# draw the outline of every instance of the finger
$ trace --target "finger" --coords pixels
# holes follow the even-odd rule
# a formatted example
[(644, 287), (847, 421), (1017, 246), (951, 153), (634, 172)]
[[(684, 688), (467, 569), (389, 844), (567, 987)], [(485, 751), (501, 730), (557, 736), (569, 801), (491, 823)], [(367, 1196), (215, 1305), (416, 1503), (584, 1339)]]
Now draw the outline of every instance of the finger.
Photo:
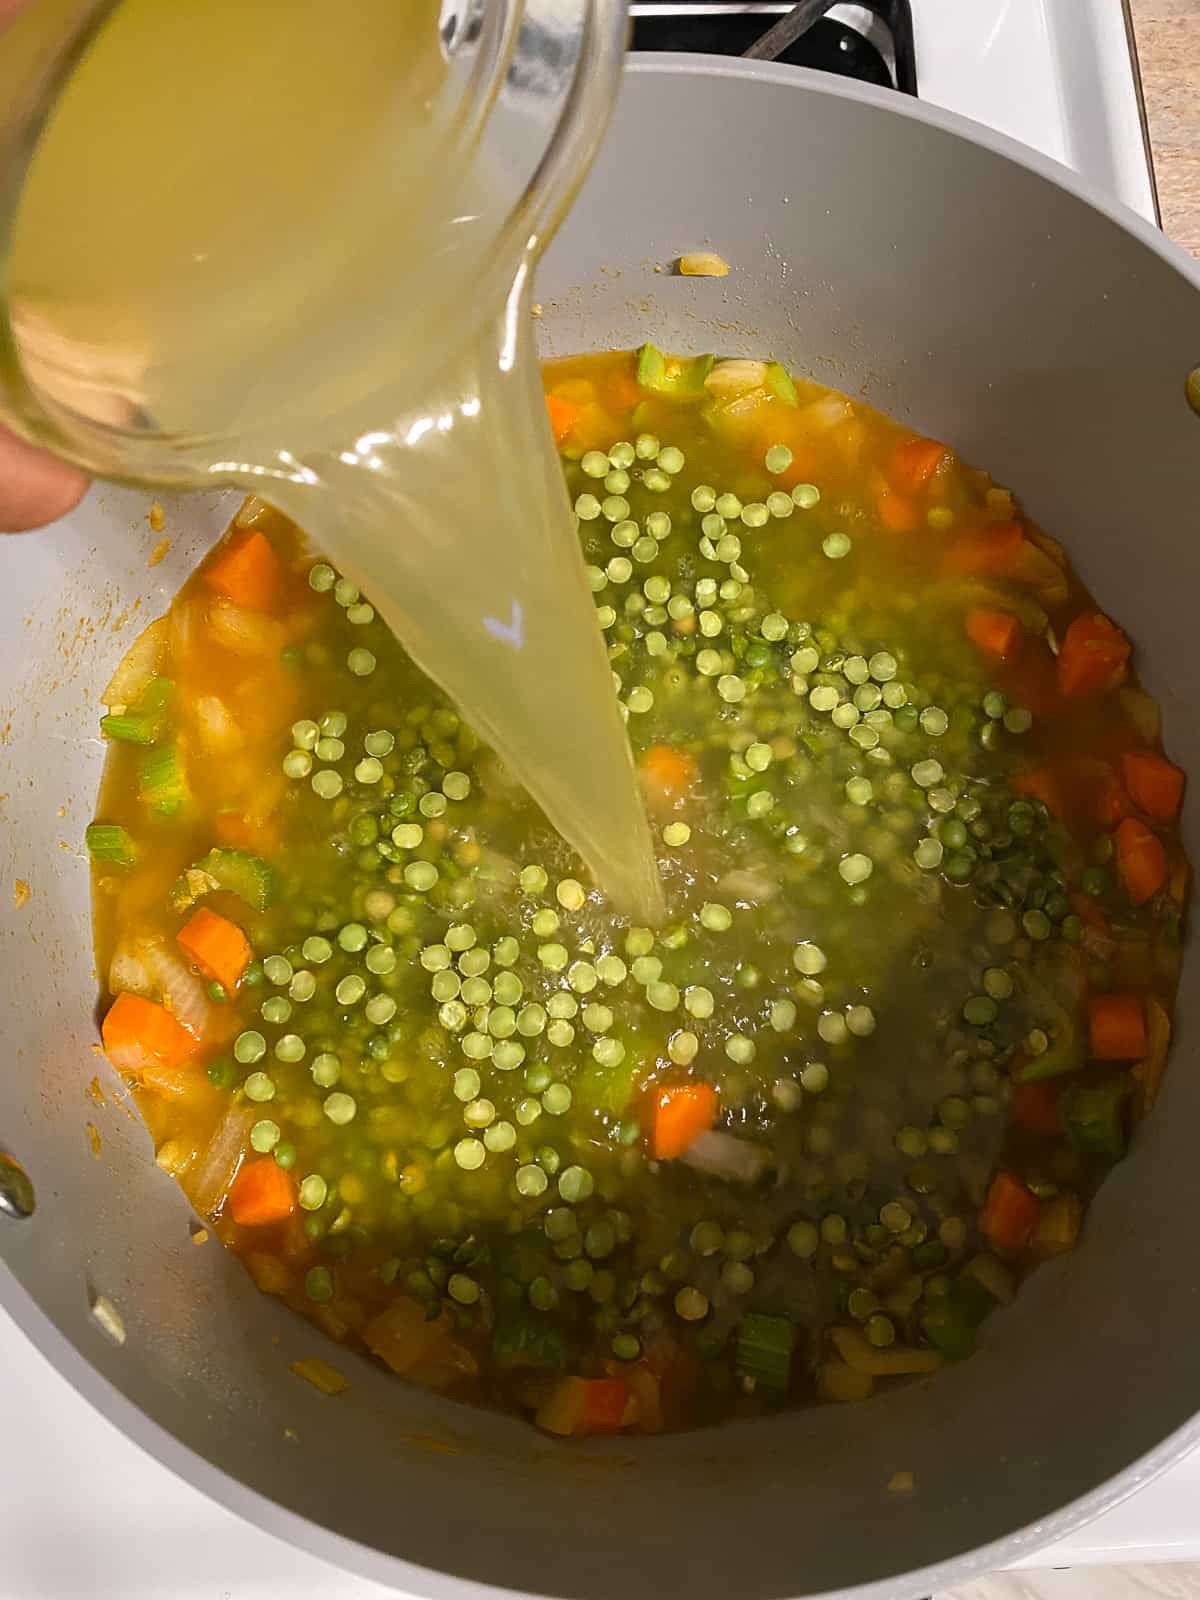
[(74, 508), (87, 491), (89, 480), (81, 470), (27, 443), (0, 427), (0, 532), (17, 532), (37, 528), (55, 520)]

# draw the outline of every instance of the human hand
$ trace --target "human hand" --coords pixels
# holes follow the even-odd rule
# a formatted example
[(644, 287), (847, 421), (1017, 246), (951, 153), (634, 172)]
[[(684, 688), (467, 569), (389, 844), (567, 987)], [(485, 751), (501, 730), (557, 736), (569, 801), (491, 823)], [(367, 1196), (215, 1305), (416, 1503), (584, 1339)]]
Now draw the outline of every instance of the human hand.
[[(88, 480), (80, 470), (29, 444), (0, 426), (0, 532), (19, 532), (42, 526), (67, 513), (77, 504), (87, 490)], [(30, 0), (0, 0), (0, 32), (28, 5)]]
[(88, 479), (81, 470), (28, 443), (0, 426), (0, 532), (18, 532), (40, 527), (66, 514), (80, 501), (88, 487)]

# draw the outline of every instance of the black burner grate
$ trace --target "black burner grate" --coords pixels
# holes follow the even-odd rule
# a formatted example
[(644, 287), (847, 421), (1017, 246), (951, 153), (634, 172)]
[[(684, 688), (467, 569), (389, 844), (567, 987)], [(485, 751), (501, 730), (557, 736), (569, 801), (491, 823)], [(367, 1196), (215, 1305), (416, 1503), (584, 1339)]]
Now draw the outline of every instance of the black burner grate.
[[(839, 18), (818, 14), (833, 8), (836, 0), (803, 0), (816, 19), (774, 58), (784, 62), (818, 69), (917, 95), (917, 79), (910, 0), (857, 0), (858, 8), (870, 12), (875, 24), (869, 35)], [(793, 8), (781, 0), (635, 0), (631, 6), (633, 50), (684, 51), (742, 56)]]

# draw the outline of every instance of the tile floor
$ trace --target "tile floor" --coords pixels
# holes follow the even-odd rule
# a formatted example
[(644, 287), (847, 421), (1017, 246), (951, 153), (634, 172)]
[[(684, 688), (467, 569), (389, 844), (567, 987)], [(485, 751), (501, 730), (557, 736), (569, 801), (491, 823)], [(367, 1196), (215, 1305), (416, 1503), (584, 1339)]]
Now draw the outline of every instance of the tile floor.
[(1040, 1572), (1004, 1573), (974, 1580), (936, 1594), (932, 1600), (1200, 1600), (1200, 1565), (1165, 1565), (1118, 1567), (1088, 1567)]

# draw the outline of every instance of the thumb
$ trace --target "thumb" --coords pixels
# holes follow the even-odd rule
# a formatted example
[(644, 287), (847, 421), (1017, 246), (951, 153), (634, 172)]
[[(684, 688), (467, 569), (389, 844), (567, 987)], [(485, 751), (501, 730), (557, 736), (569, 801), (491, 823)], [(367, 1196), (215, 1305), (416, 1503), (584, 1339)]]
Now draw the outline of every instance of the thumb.
[(82, 499), (90, 482), (82, 471), (0, 428), (0, 532), (19, 532), (42, 526), (66, 514)]

